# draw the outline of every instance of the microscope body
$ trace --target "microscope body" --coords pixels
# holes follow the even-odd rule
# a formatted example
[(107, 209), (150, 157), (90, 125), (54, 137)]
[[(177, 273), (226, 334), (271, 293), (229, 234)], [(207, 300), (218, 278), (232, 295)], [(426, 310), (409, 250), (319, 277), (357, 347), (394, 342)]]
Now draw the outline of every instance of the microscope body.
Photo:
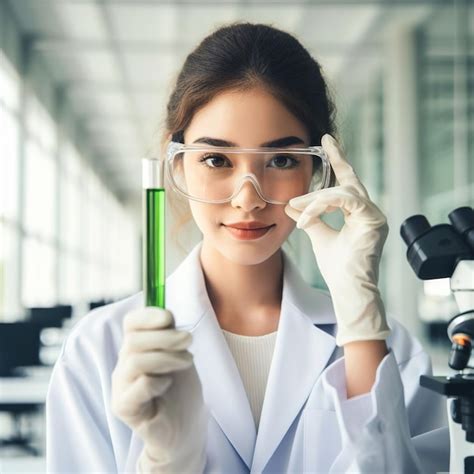
[[(462, 330), (461, 325), (474, 324), (472, 320), (473, 316), (472, 310), (474, 309), (474, 260), (461, 260), (457, 265), (450, 280), (450, 287), (460, 311), (460, 314), (452, 320), (451, 327), (448, 327), (448, 334), (452, 334), (456, 331)], [(451, 454), (450, 461), (450, 473), (461, 473), (466, 470), (474, 473), (474, 438), (470, 444), (466, 444), (465, 439), (466, 435), (459, 420), (459, 403), (452, 399), (448, 399), (448, 414), (450, 437)], [(474, 397), (474, 369), (468, 367), (462, 370), (463, 380), (471, 381), (472, 393)], [(470, 456), (472, 457), (471, 465), (464, 466), (464, 460)], [(466, 445), (469, 449), (466, 452)]]
[(460, 311), (463, 313), (474, 309), (474, 259), (469, 260), (461, 260), (457, 265), (450, 279), (450, 287)]
[(460, 312), (450, 319), (447, 332), (452, 344), (448, 365), (459, 373), (448, 377), (432, 376), (420, 376), (420, 384), (447, 397), (447, 407), (450, 437), (450, 473), (474, 474), (474, 367), (469, 365), (474, 341), (474, 210), (469, 207), (461, 207), (451, 212), (448, 217), (452, 224), (441, 224), (431, 227), (426, 218), (421, 215), (413, 216), (404, 221), (400, 229), (401, 235), (407, 246), (407, 259), (418, 277), (424, 280), (449, 277), (451, 288)]

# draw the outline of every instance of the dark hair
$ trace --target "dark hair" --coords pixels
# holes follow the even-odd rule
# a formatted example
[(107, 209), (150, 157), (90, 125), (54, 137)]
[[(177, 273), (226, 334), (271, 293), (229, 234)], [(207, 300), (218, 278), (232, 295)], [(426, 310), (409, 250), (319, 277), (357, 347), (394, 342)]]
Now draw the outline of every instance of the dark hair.
[[(203, 39), (187, 57), (178, 75), (168, 102), (161, 144), (163, 152), (170, 139), (184, 144), (184, 132), (191, 121), (196, 111), (205, 105), (221, 92), (232, 90), (243, 91), (258, 87), (262, 87), (277, 99), (308, 128), (310, 136), (310, 145), (320, 145), (322, 137), (326, 132), (337, 138), (337, 132), (335, 122), (335, 109), (319, 64), (293, 35), (269, 25), (244, 22), (234, 22), (219, 28)], [(175, 233), (189, 218), (190, 211), (183, 216), (182, 210), (174, 200), (169, 201), (176, 214)], [(330, 182), (334, 184), (334, 174)], [(187, 201), (183, 204), (189, 209)]]
[(228, 90), (246, 90), (258, 86), (263, 87), (286, 106), (289, 111), (308, 127), (311, 145), (320, 145), (321, 137), (326, 133), (336, 136), (335, 115), (335, 107), (331, 99), (319, 64), (308, 52), (295, 37), (288, 33), (266, 24), (254, 24), (246, 22), (235, 22), (218, 29), (203, 39), (200, 43), (187, 57), (177, 78), (175, 87), (168, 101), (163, 142), (171, 137), (175, 141), (183, 142), (183, 133), (196, 111), (214, 98), (218, 93)]

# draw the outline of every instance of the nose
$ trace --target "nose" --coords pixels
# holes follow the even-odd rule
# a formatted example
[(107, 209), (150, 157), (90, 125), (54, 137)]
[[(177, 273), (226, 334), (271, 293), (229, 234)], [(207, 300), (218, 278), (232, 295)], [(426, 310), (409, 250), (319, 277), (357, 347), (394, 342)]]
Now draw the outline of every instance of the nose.
[(257, 209), (262, 209), (266, 207), (267, 203), (262, 199), (258, 193), (254, 183), (249, 180), (245, 180), (241, 185), (237, 193), (231, 201), (231, 205), (236, 208), (242, 209), (248, 212)]

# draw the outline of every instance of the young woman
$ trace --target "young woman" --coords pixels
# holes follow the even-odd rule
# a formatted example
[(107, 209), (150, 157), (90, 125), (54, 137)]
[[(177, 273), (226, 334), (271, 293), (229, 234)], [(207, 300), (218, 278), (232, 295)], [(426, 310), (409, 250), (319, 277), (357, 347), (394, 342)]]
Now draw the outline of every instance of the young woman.
[[(419, 387), (419, 375), (431, 373), (431, 360), (420, 344), (400, 323), (386, 315), (377, 286), (379, 261), (388, 230), (385, 217), (372, 201), (335, 140), (334, 109), (318, 64), (292, 35), (263, 24), (236, 23), (220, 28), (204, 39), (185, 61), (168, 104), (163, 146), (167, 145), (170, 183), (185, 199), (203, 238), (166, 281), (166, 310), (144, 307), (142, 292), (91, 312), (72, 329), (54, 369), (47, 400), (47, 460), (49, 472), (175, 472), (179, 473), (432, 472), (448, 470), (449, 438), (443, 398)], [(331, 295), (307, 285), (281, 246), (296, 225), (306, 232)], [(322, 178), (323, 158), (286, 152), (293, 149), (311, 150), (322, 145), (338, 183), (329, 187), (327, 179), (317, 189), (307, 192), (315, 176)], [(339, 232), (320, 220), (321, 214), (341, 208), (346, 222)], [(209, 148), (207, 155), (192, 151), (196, 144)], [(267, 150), (259, 154), (247, 150)]]

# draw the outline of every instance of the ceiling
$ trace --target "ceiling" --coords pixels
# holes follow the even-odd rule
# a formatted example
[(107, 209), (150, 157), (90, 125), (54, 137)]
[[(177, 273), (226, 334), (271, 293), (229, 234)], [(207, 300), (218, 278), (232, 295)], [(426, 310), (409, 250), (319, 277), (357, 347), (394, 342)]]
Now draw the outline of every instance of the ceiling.
[[(9, 4), (23, 33), (32, 38), (34, 52), (41, 54), (55, 82), (64, 89), (71, 109), (86, 131), (86, 138), (97, 168), (123, 200), (140, 203), (141, 179), (140, 158), (147, 150), (164, 117), (167, 99), (171, 91), (172, 82), (187, 55), (201, 39), (221, 24), (238, 20), (269, 23), (296, 35), (322, 65), (328, 79), (335, 83), (345, 76), (345, 71), (356, 62), (362, 72), (361, 80), (366, 76), (367, 66), (380, 58), (380, 34), (389, 19), (399, 14), (425, 13), (426, 7), (436, 2), (337, 1), (289, 2), (246, 0), (234, 1), (70, 0), (10, 0)], [(357, 77), (351, 68), (351, 88), (357, 86)]]

